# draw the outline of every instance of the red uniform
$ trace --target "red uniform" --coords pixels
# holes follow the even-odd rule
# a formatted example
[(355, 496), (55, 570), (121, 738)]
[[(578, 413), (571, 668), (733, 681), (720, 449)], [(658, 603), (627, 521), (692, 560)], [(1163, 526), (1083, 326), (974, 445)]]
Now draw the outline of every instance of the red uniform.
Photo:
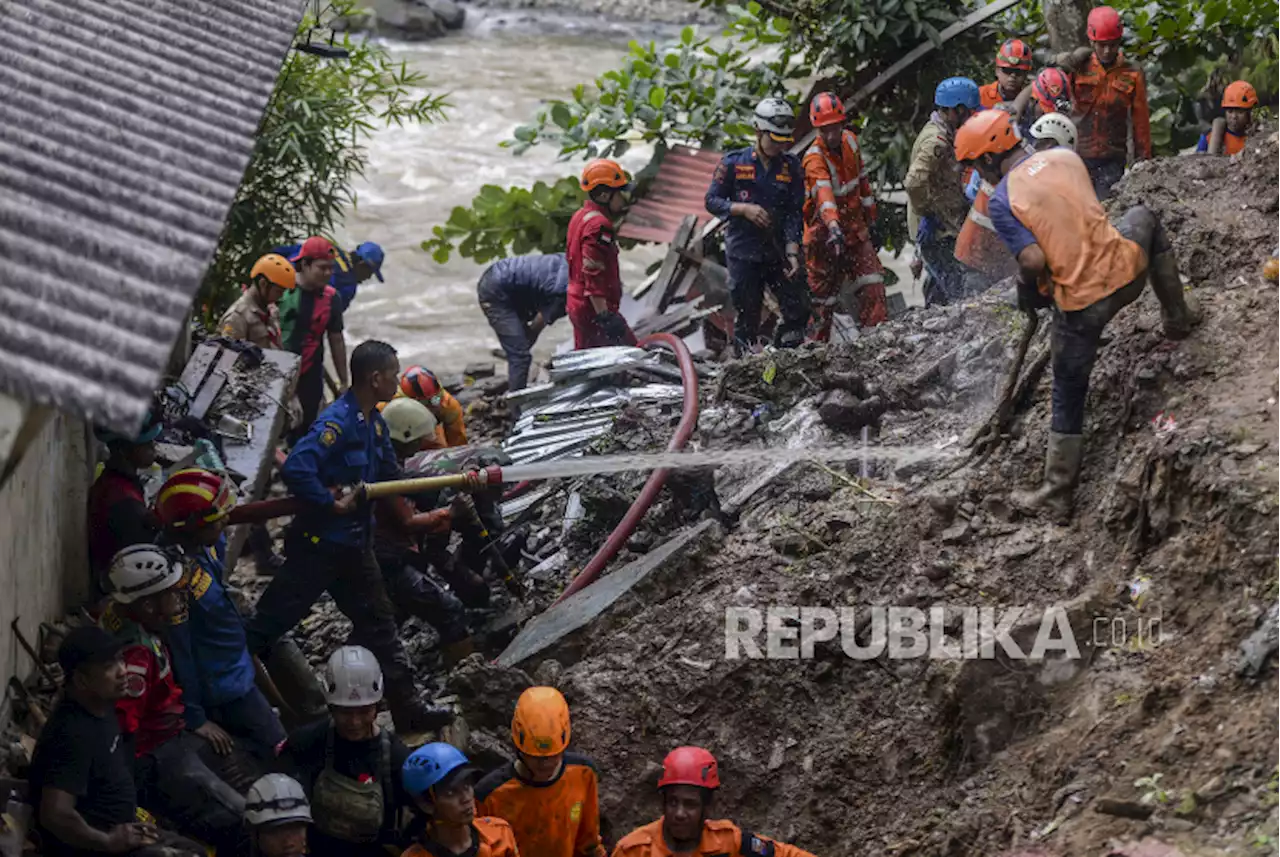
[(1086, 67), (1075, 75), (1073, 85), (1078, 133), (1076, 152), (1085, 160), (1113, 160), (1124, 161), (1127, 157), (1130, 121), (1132, 125), (1135, 161), (1152, 157), (1152, 144), (1150, 132), (1150, 114), (1144, 74), (1141, 69), (1128, 61), (1121, 53), (1114, 65), (1109, 68), (1103, 67), (1095, 55), (1091, 56)]
[(88, 501), (89, 554), (92, 568), (103, 579), (116, 552), (130, 545), (153, 542), (160, 531), (159, 523), (146, 504), (142, 484), (136, 474), (123, 472), (107, 466), (89, 489)]
[(116, 712), (122, 734), (135, 736), (134, 753), (140, 758), (181, 732), (185, 725), (182, 692), (174, 677), (169, 650), (160, 637), (118, 614), (113, 603), (103, 615), (101, 622), (103, 628), (126, 644), (121, 654), (126, 666), (125, 696), (116, 702)]
[[(569, 271), (569, 279), (566, 306), (573, 327), (575, 349), (607, 346), (613, 344), (595, 321), (596, 312), (590, 300), (592, 296), (604, 299), (610, 312), (618, 312), (622, 296), (622, 286), (619, 272), (617, 240), (612, 222), (605, 208), (588, 199), (571, 219), (568, 230), (566, 255)], [(635, 345), (637, 340), (628, 326), (624, 344)]]

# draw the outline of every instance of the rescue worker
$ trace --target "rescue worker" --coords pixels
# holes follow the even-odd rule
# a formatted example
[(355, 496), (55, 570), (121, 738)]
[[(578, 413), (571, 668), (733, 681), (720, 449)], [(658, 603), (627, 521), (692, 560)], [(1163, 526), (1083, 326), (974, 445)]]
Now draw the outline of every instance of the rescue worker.
[(744, 830), (731, 821), (709, 817), (716, 789), (720, 786), (716, 759), (708, 750), (694, 746), (684, 746), (672, 750), (664, 760), (658, 785), (663, 807), (662, 817), (629, 833), (619, 841), (613, 852), (613, 857), (670, 857), (675, 854), (697, 857), (716, 855), (757, 855), (761, 857), (810, 857), (809, 853), (797, 847)]
[(1075, 125), (1070, 118), (1059, 113), (1047, 113), (1039, 118), (1032, 126), (1031, 133), (1033, 148), (1037, 151), (1043, 151), (1050, 148), (1061, 147), (1074, 150), (1077, 138), (1077, 131)]
[(268, 253), (257, 260), (251, 270), (249, 281), (243, 288), (240, 296), (223, 315), (218, 327), (222, 335), (234, 339), (248, 341), (262, 349), (283, 349), (278, 312), (278, 303), (285, 293), (296, 288), (297, 272), (292, 263), (282, 256)]
[(1030, 47), (1021, 39), (1009, 39), (1004, 42), (998, 51), (995, 62), (996, 70), (996, 80), (980, 88), (979, 92), (982, 109), (992, 108), (1001, 103), (1014, 101), (1026, 86), (1028, 77), (1032, 69), (1032, 53)]
[(327, 341), (339, 379), (339, 390), (345, 390), (349, 385), (342, 304), (336, 290), (329, 283), (332, 275), (336, 250), (326, 238), (313, 236), (302, 243), (289, 261), (296, 267), (298, 288), (288, 293), (280, 308), (280, 315), (285, 347), (302, 358), (296, 388), (302, 412), (300, 424), (294, 434), (295, 443), (305, 433), (315, 420), (324, 396), (325, 346)]
[(544, 329), (564, 315), (568, 285), (568, 266), (564, 253), (512, 257), (500, 260), (489, 267), (480, 278), (477, 289), (478, 300), (489, 324), (498, 337), (508, 365), (508, 389), (513, 392), (526, 388), (532, 362), (531, 349)]
[(325, 667), (323, 681), (330, 717), (295, 730), (280, 749), (279, 768), (297, 779), (310, 797), (315, 822), (309, 833), (309, 852), (317, 857), (352, 855), (359, 857), (385, 857), (385, 847), (397, 845), (398, 811), (408, 803), (397, 774), (410, 753), (400, 738), (376, 725), (377, 707), (383, 696), (383, 674), (373, 653), (360, 646), (344, 646), (332, 653)]
[[(452, 510), (434, 508), (429, 497), (422, 501), (412, 495), (379, 499), (375, 519), (374, 550), (396, 612), (421, 618), (436, 630), (444, 664), (448, 668), (473, 651), (474, 646), (468, 629), (464, 605), (431, 568), (419, 545), (419, 536), (424, 533), (441, 534), (447, 539), (452, 529)], [(403, 468), (404, 461), (419, 453), (422, 439), (434, 433), (436, 422), (428, 407), (413, 399), (397, 398), (388, 403), (382, 413), (388, 427), (397, 459)], [(456, 505), (464, 505), (468, 494), (462, 493), (455, 496)]]
[(1090, 374), (1105, 325), (1120, 309), (1137, 299), (1149, 278), (1161, 306), (1166, 338), (1186, 338), (1198, 320), (1198, 312), (1186, 301), (1175, 255), (1161, 224), (1146, 206), (1135, 206), (1124, 213), (1118, 228), (1112, 225), (1093, 191), (1083, 159), (1066, 147), (1029, 154), (1019, 143), (1018, 134), (1008, 114), (991, 110), (970, 119), (955, 138), (956, 159), (974, 165), (987, 180), (998, 183), (990, 208), (993, 224), (1020, 264), (1018, 291), (1020, 305), (1029, 310), (1046, 303), (1042, 289), (1049, 290), (1056, 308), (1052, 331), (1053, 376), (1052, 421), (1043, 482), (1037, 490), (1013, 493), (1010, 501), (1022, 511), (1045, 511), (1060, 521), (1068, 518), (1082, 459), (1084, 414)]
[[(1210, 146), (1212, 134), (1203, 134), (1197, 145), (1197, 152), (1216, 154), (1235, 155), (1242, 151), (1246, 145), (1248, 132), (1252, 122), (1253, 109), (1258, 105), (1258, 96), (1253, 86), (1246, 81), (1236, 80), (1225, 88), (1221, 102), (1225, 115), (1225, 127), (1220, 135), (1221, 139), (1219, 146)], [(1217, 132), (1217, 121), (1213, 132)]]
[(1077, 150), (1088, 168), (1099, 200), (1107, 200), (1114, 185), (1123, 175), (1128, 155), (1131, 127), (1134, 158), (1137, 162), (1152, 157), (1149, 109), (1144, 72), (1124, 56), (1121, 50), (1123, 27), (1119, 13), (1113, 7), (1101, 6), (1090, 10), (1087, 20), (1087, 36), (1094, 50), (1085, 66), (1074, 74), (1074, 90), (1078, 132)]
[(282, 725), (257, 685), (255, 665), (249, 653), (242, 616), (225, 588), (226, 518), (237, 503), (229, 478), (198, 468), (179, 470), (166, 481), (157, 496), (156, 513), (163, 525), (165, 541), (181, 550), (184, 566), (183, 587), (187, 608), (168, 633), (175, 673), (183, 692), (187, 728), (196, 730), (209, 723), (209, 741), (220, 755), (229, 756), (234, 742), (262, 764), (274, 758), (276, 746), (286, 737)]
[(876, 201), (864, 167), (857, 136), (845, 126), (846, 116), (842, 102), (831, 92), (817, 94), (810, 105), (810, 120), (818, 135), (803, 157), (806, 197), (804, 203), (804, 246), (815, 328), (812, 338), (823, 343), (829, 339), (832, 319), (846, 282), (857, 296), (857, 318), (860, 327), (869, 328), (888, 320), (883, 271), (870, 233), (877, 216)]
[(140, 472), (150, 469), (156, 460), (155, 442), (163, 428), (157, 410), (153, 407), (148, 413), (138, 434), (131, 436), (99, 428), (94, 435), (107, 445), (108, 454), (103, 469), (89, 489), (87, 504), (87, 522), (89, 534), (89, 555), (96, 591), (104, 595), (111, 590), (107, 578), (112, 559), (123, 548), (133, 544), (154, 542), (160, 530), (160, 525), (146, 501)]
[(1039, 72), (1032, 84), (1032, 98), (1024, 114), (1019, 129), (1029, 129), (1041, 117), (1054, 112), (1067, 117), (1073, 113), (1073, 90), (1069, 78), (1062, 70), (1055, 67), (1047, 67)]
[(619, 311), (622, 297), (622, 285), (619, 271), (617, 238), (613, 221), (625, 212), (634, 186), (617, 162), (598, 158), (586, 163), (580, 178), (580, 186), (588, 197), (569, 222), (566, 249), (568, 276), (566, 310), (574, 330), (574, 348), (579, 349), (616, 345), (637, 345), (635, 335)]
[(418, 364), (406, 369), (401, 377), (396, 398), (405, 397), (421, 402), (431, 411), (436, 421), (436, 427), (432, 434), (423, 439), (421, 449), (442, 449), (450, 447), (464, 446), (468, 443), (466, 430), (464, 410), (455, 397), (445, 389), (433, 372)]
[(246, 794), (245, 821), (249, 831), (249, 857), (303, 857), (307, 852), (307, 833), (313, 822), (309, 803), (303, 788), (296, 780), (280, 773), (269, 773), (255, 781)]
[(604, 857), (605, 851), (600, 834), (597, 772), (591, 758), (567, 751), (571, 735), (569, 707), (559, 691), (550, 687), (530, 687), (519, 696), (511, 726), (512, 740), (519, 758), (484, 777), (475, 788), (480, 814), (505, 819), (511, 826), (521, 853), (546, 857)]
[[(344, 251), (334, 246), (332, 274), (327, 282), (336, 292), (341, 304), (341, 308), (344, 314), (355, 298), (359, 285), (376, 276), (379, 282), (385, 282), (382, 271), (385, 254), (381, 246), (373, 242), (364, 242), (351, 251)], [(302, 245), (295, 244), (279, 248), (273, 251), (288, 258), (297, 255)]]
[(285, 537), (285, 563), (262, 594), (247, 628), (249, 651), (258, 656), (305, 617), (321, 594), (327, 590), (353, 625), (350, 642), (367, 646), (377, 657), (388, 679), (387, 696), (393, 719), (402, 734), (437, 728), (452, 720), (452, 711), (428, 707), (419, 699), (383, 579), (371, 547), (372, 513), (359, 491), (342, 489), (356, 483), (382, 481), (396, 477), (400, 473), (385, 422), (375, 406), (392, 398), (397, 387), (398, 359), (391, 345), (373, 340), (360, 344), (351, 354), (352, 387), (325, 410), (291, 451), (280, 473), (291, 494), (305, 502), (308, 509), (294, 517)]
[(184, 609), (182, 585), (184, 569), (181, 557), (156, 545), (136, 545), (123, 549), (112, 561), (110, 576), (113, 587), (111, 608), (102, 616), (101, 625), (123, 643), (122, 654), (126, 672), (123, 696), (115, 702), (121, 733), (130, 743), (136, 759), (135, 774), (140, 796), (139, 803), (157, 815), (172, 821), (182, 830), (230, 854), (238, 843), (244, 806), (243, 797), (216, 775), (200, 755), (205, 742), (216, 748), (222, 732), (211, 720), (193, 728), (186, 722), (182, 688), (176, 683), (171, 652), (164, 635), (180, 620)]
[(97, 626), (71, 629), (59, 646), (57, 657), (64, 676), (63, 692), (39, 734), (28, 775), (28, 803), (35, 809), (35, 829), (39, 836), (39, 853), (51, 857), (66, 857), (93, 852), (134, 855), (138, 857), (205, 857), (203, 847), (139, 819), (131, 749), (122, 738), (113, 706), (125, 694), (126, 670), (120, 655), (122, 643)]
[(801, 278), (801, 243), (803, 227), (804, 172), (799, 160), (785, 149), (793, 141), (794, 109), (780, 98), (767, 98), (758, 103), (754, 112), (755, 144), (726, 154), (718, 165), (705, 197), (706, 210), (727, 222), (725, 248), (732, 301), (735, 311), (734, 348), (740, 355), (756, 347), (766, 286), (777, 300), (782, 318), (774, 333), (774, 346), (794, 349), (802, 343), (810, 312), (808, 291)]
[(981, 106), (977, 84), (968, 78), (952, 77), (939, 83), (935, 91), (935, 110), (914, 141), (904, 185), (908, 198), (908, 223), (910, 235), (914, 235), (920, 257), (932, 276), (934, 288), (926, 296), (926, 304), (948, 304), (978, 292), (990, 284), (987, 278), (968, 268), (956, 258), (956, 241), (970, 208), (964, 192), (964, 174), (954, 158), (953, 142), (956, 130)]
[(517, 843), (511, 827), (505, 820), (493, 817), (477, 817), (473, 783), (479, 772), (458, 749), (447, 743), (430, 743), (415, 750), (405, 762), (401, 772), (403, 786), (415, 808), (421, 815), (421, 831), (415, 835), (415, 842), (403, 853), (403, 857), (447, 857), (452, 854), (470, 857), (518, 857)]

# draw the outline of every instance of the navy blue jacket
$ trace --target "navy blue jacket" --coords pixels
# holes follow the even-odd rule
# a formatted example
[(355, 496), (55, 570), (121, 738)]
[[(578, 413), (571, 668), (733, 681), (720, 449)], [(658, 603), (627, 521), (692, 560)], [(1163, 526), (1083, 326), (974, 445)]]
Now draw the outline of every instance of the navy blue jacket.
[(186, 570), (183, 587), (187, 596), (185, 615), (170, 629), (169, 640), (176, 678), (183, 691), (187, 728), (198, 728), (207, 718), (205, 710), (234, 701), (248, 694), (255, 687), (255, 669), (247, 648), (246, 634), (242, 617), (223, 585), (226, 540), (224, 535), (212, 549), (206, 548), (193, 555), (188, 553), (184, 559)]
[(349, 390), (321, 413), (308, 432), (292, 449), (281, 471), (282, 478), (291, 493), (311, 505), (311, 509), (295, 517), (293, 525), (314, 542), (324, 541), (339, 545), (364, 548), (369, 542), (372, 519), (371, 504), (348, 515), (337, 515), (332, 512), (334, 500), (328, 488), (395, 479), (400, 473), (400, 467), (390, 440), (390, 434), (380, 413), (375, 409), (367, 419), (360, 409), (353, 392)]
[[(787, 244), (800, 244), (802, 236), (805, 181), (800, 159), (785, 152), (774, 158), (768, 169), (756, 155), (754, 146), (728, 152), (718, 166), (705, 196), (705, 206), (710, 213), (727, 221), (725, 245), (727, 257), (746, 260), (782, 261)], [(730, 217), (731, 204), (740, 202), (759, 205), (768, 211), (772, 219), (772, 229), (761, 230), (744, 217)]]
[(530, 255), (504, 258), (491, 265), (482, 277), (477, 291), (481, 302), (504, 302), (513, 309), (522, 321), (529, 322), (540, 312), (546, 324), (550, 325), (565, 314), (569, 271), (565, 255), (561, 253)]

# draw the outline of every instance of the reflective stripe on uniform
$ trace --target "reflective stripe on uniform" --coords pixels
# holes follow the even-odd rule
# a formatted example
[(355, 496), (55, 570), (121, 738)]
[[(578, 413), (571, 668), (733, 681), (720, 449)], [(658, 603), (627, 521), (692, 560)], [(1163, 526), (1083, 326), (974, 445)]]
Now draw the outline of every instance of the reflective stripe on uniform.
[(874, 207), (876, 203), (874, 196), (863, 196), (861, 202), (862, 206), (866, 208)]
[(857, 277), (853, 282), (853, 286), (864, 286), (876, 283), (882, 283), (884, 280), (882, 273), (872, 273)]
[(824, 201), (820, 206), (820, 210), (825, 210), (829, 209), (838, 211), (838, 206), (836, 203), (829, 201)]
[(996, 231), (993, 222), (989, 216), (979, 213), (975, 208), (971, 208), (968, 217), (979, 226), (993, 232)]
[(821, 188), (825, 188), (829, 189), (832, 188), (832, 183), (828, 180), (816, 180), (809, 194), (811, 197), (816, 199), (818, 196), (818, 190)]
[(582, 264), (585, 271), (597, 272), (605, 270), (605, 264), (595, 259), (584, 259)]
[(582, 221), (584, 223), (596, 217), (602, 217), (605, 215), (603, 213), (596, 210), (590, 210), (583, 216)]

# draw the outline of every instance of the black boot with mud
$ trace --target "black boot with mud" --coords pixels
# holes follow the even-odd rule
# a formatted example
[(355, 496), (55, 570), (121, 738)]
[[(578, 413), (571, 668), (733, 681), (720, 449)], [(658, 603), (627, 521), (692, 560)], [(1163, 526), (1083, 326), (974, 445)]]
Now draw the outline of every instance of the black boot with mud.
[(1012, 492), (1009, 497), (1010, 504), (1018, 510), (1026, 514), (1045, 514), (1057, 523), (1068, 523), (1071, 517), (1074, 492), (1081, 466), (1083, 449), (1083, 436), (1050, 432), (1047, 448), (1043, 481), (1037, 489)]

